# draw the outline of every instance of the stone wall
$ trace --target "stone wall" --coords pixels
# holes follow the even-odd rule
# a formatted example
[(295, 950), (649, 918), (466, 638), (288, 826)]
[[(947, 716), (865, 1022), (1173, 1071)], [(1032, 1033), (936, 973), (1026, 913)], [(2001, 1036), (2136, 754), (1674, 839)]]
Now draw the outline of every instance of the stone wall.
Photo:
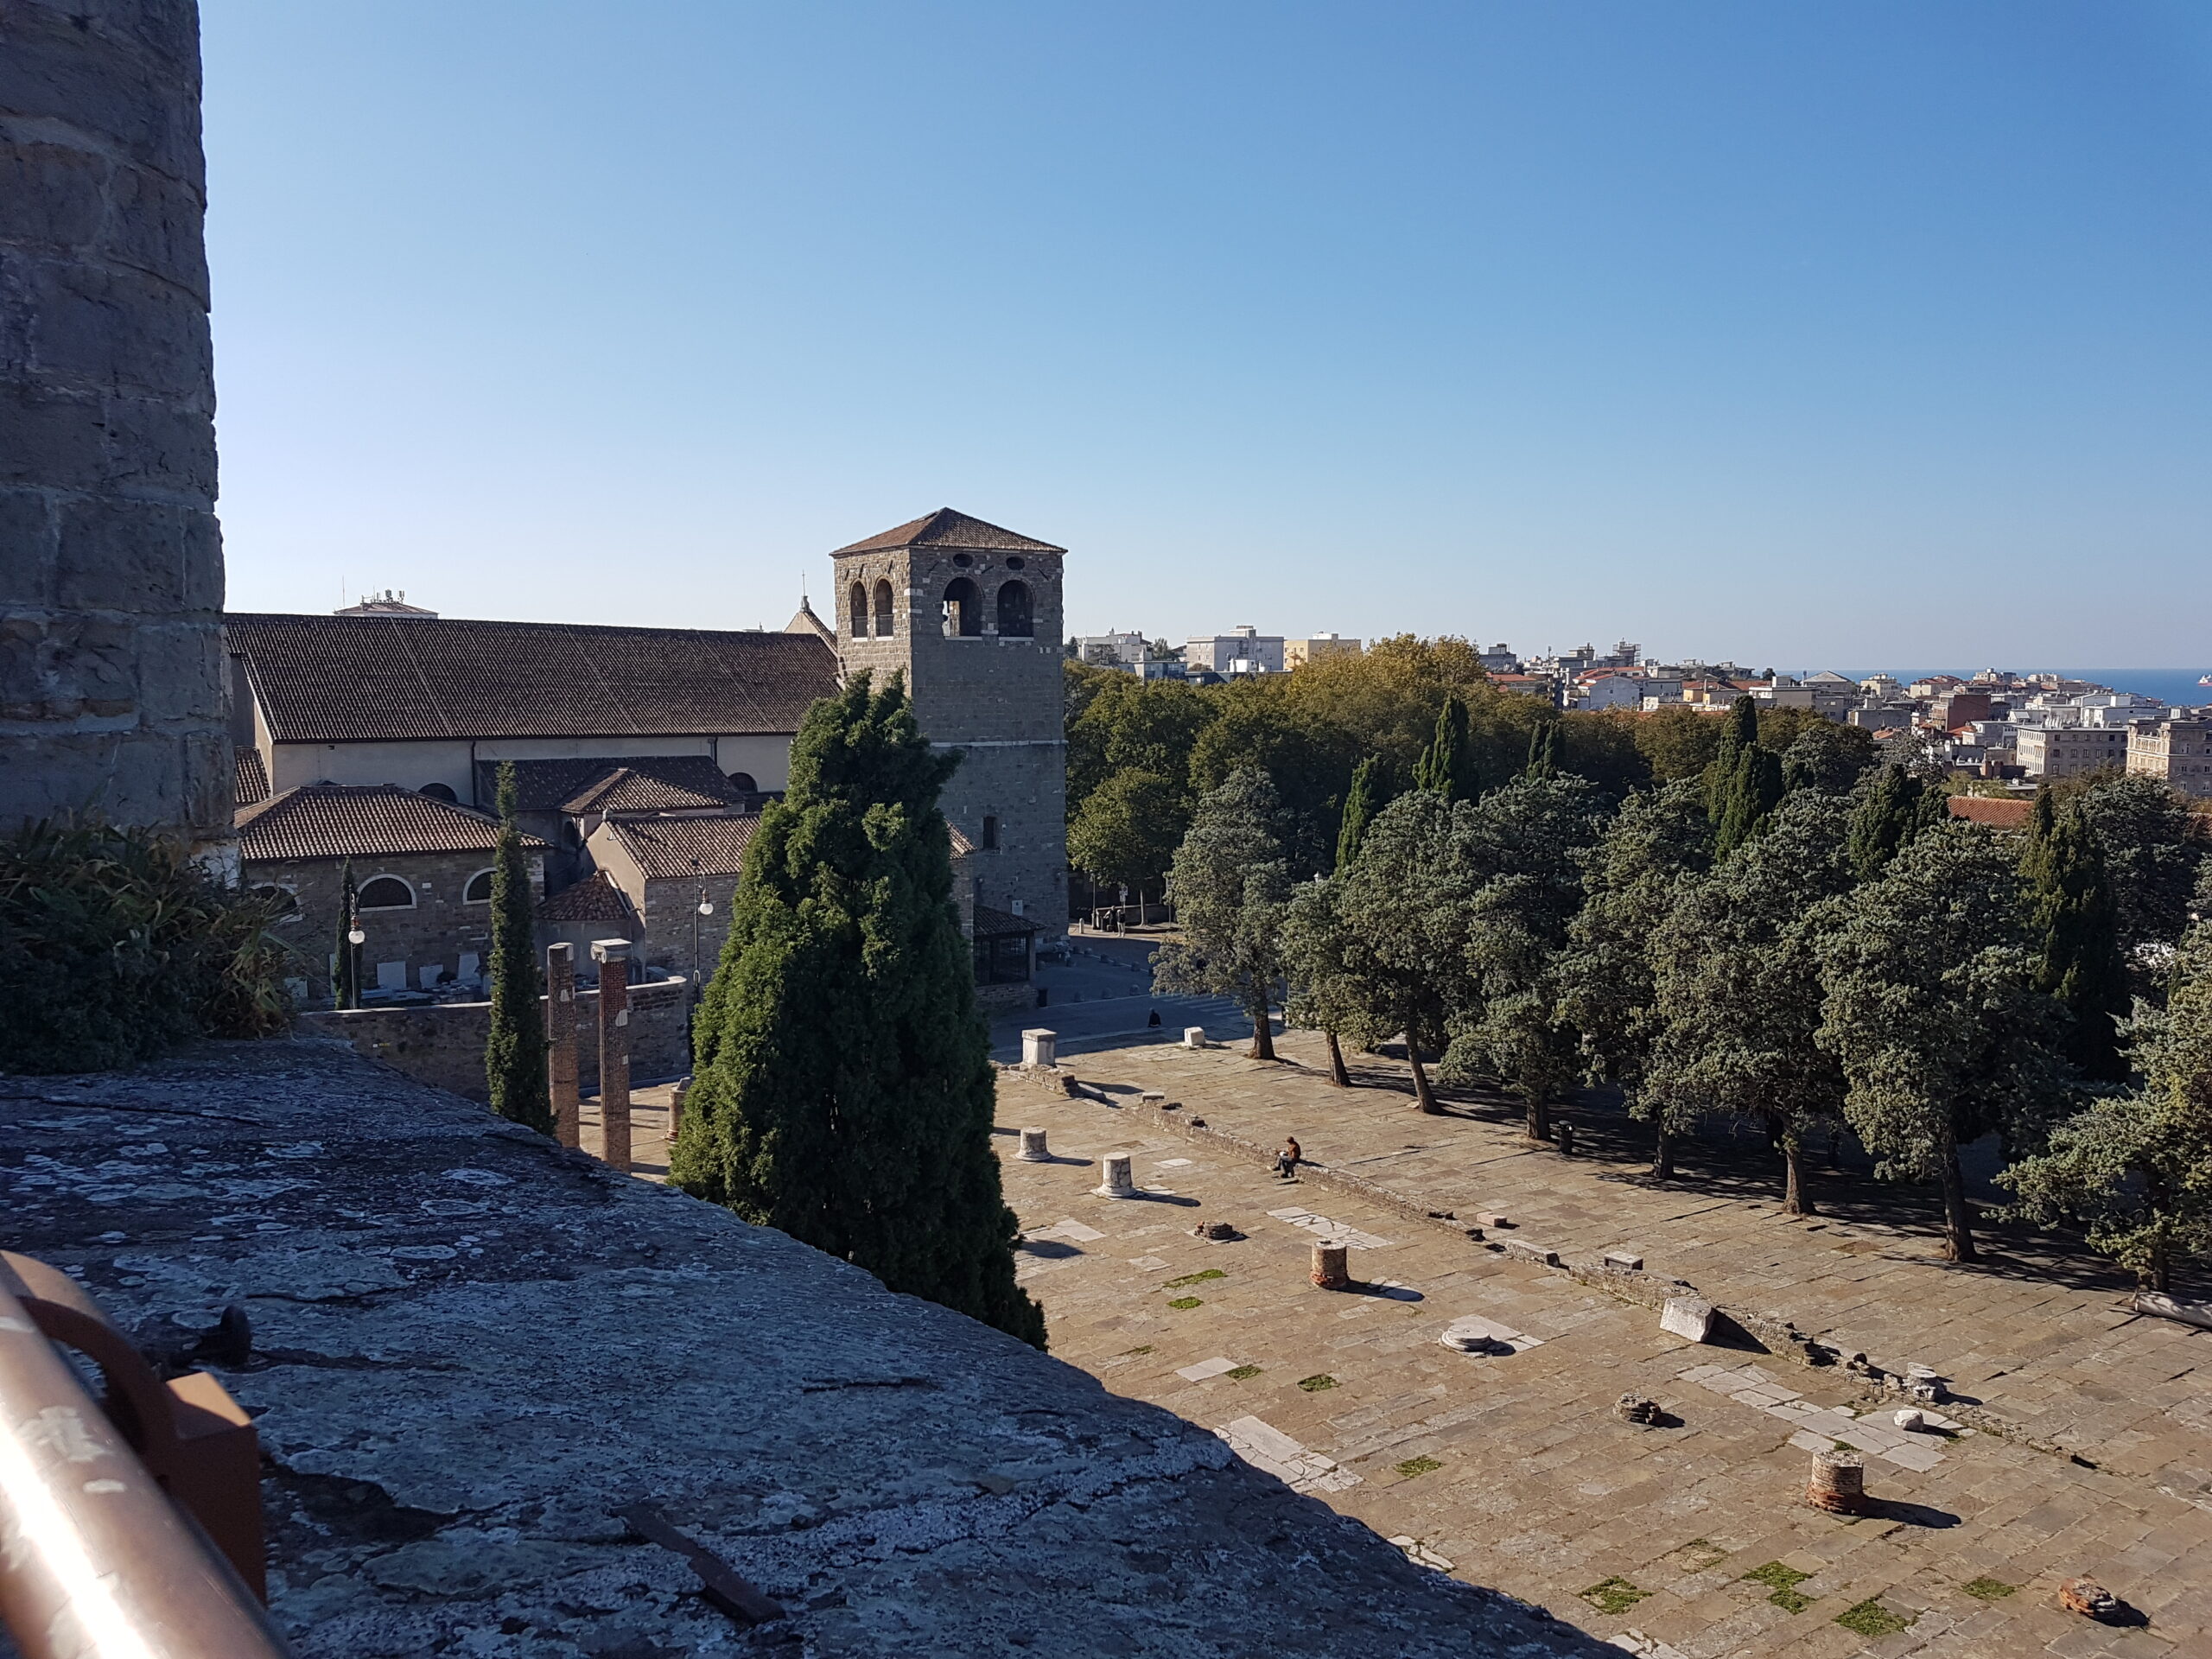
[(0, 11), (0, 829), (32, 817), (95, 807), (117, 821), (172, 828), (217, 845), (228, 839), (232, 772), (219, 638), (223, 583), (216, 493), (196, 8), (188, 0), (13, 0)]
[[(412, 1007), (319, 1011), (300, 1016), (303, 1033), (342, 1038), (365, 1056), (387, 1063), (416, 1081), (480, 1102), (487, 1097), (483, 1058), (491, 1023), (489, 1001)], [(690, 1070), (685, 985), (680, 982), (661, 981), (632, 986), (630, 990), (631, 1076), (634, 1084), (643, 1084), (682, 1076)], [(581, 1088), (588, 1095), (598, 1089), (598, 991), (579, 990), (576, 1001)]]

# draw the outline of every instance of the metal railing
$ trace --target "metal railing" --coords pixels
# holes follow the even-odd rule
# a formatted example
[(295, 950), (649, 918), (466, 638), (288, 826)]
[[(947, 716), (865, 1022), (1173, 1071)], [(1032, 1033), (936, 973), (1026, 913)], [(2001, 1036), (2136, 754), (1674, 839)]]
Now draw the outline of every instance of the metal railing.
[[(163, 1381), (69, 1278), (32, 1259), (0, 1251), (0, 1618), (23, 1659), (281, 1659), (286, 1650), (256, 1601), (262, 1573), (257, 1452), (251, 1421), (204, 1371)], [(79, 1351), (101, 1370), (106, 1395), (96, 1402), (55, 1344)]]

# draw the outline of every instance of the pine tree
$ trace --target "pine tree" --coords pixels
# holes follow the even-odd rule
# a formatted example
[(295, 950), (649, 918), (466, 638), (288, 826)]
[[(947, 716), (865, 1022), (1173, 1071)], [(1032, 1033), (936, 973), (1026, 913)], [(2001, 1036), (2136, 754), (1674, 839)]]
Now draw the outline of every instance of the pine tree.
[(357, 1009), (359, 1006), (359, 952), (349, 938), (358, 918), (358, 891), (350, 860), (342, 867), (340, 907), (335, 926), (333, 991), (334, 1007), (340, 1009)]
[(1336, 988), (1343, 995), (1340, 1030), (1364, 1049), (1404, 1034), (1418, 1110), (1440, 1113), (1421, 1054), (1444, 1047), (1448, 1017), (1471, 997), (1471, 983), (1462, 926), (1473, 878), (1454, 855), (1454, 820), (1472, 810), (1465, 802), (1455, 806), (1434, 792), (1418, 788), (1394, 800), (1371, 821), (1356, 858), (1334, 880), (1333, 900), (1349, 943), (1346, 972)]
[(995, 1080), (975, 999), (971, 958), (953, 906), (949, 831), (937, 803), (958, 757), (934, 753), (917, 726), (899, 676), (877, 690), (864, 671), (808, 710), (793, 745), (786, 797), (766, 808), (748, 849), (721, 957), (695, 1023), (695, 1082), (671, 1162), (671, 1176), (685, 1189), (870, 1271), (892, 1289), (938, 1301), (1042, 1348), (1043, 1313), (1014, 1281), (1014, 1217), (1005, 1204), (991, 1141)]
[(1447, 801), (1472, 798), (1478, 791), (1478, 764), (1473, 751), (1469, 715), (1466, 705), (1457, 696), (1447, 694), (1437, 721), (1434, 735), (1415, 766), (1414, 787), (1440, 796)]
[(550, 1136), (555, 1127), (550, 1092), (542, 981), (536, 945), (532, 885), (516, 816), (516, 773), (512, 762), (500, 763), (497, 798), (500, 824), (492, 881), (490, 961), (492, 982), (490, 1025), (484, 1058), (492, 1109), (502, 1116)]
[(1849, 847), (1854, 874), (1860, 881), (1874, 879), (1904, 845), (1947, 813), (1942, 797), (1902, 766), (1894, 763), (1884, 768), (1869, 785), (1862, 784), (1851, 825)]
[(2034, 888), (2036, 919), (2043, 946), (2036, 987), (2065, 1004), (2075, 1018), (2067, 1045), (2069, 1057), (2088, 1078), (2107, 1083), (2125, 1081), (2127, 1069), (2119, 1045), (2116, 1021), (2126, 1018), (2131, 1006), (2126, 969), (2120, 947), (2117, 914), (2101, 843), (2078, 800), (2055, 810), (2049, 788), (2039, 791), (2022, 868)]
[(1274, 1059), (1270, 1015), (1276, 982), (1282, 976), (1280, 931), (1292, 884), (1281, 837), (1285, 817), (1279, 797), (1265, 772), (1244, 767), (1199, 799), (1190, 830), (1175, 855), (1170, 881), (1181, 938), (1158, 951), (1154, 985), (1160, 992), (1231, 996), (1244, 1007), (1253, 1025), (1252, 1058)]
[(1352, 774), (1340, 823), (1334, 868), (1339, 873), (1351, 863), (1370, 823), (1388, 800), (1386, 763), (1378, 756), (1370, 755), (1358, 763)]
[(1531, 779), (1545, 779), (1559, 775), (1561, 766), (1560, 724), (1557, 719), (1545, 719), (1531, 728), (1527, 760), (1522, 775)]

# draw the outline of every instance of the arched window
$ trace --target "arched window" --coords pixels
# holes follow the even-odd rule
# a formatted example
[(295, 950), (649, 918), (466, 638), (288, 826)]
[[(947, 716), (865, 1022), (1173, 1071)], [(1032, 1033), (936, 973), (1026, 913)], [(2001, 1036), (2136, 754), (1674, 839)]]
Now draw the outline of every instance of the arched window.
[(893, 637), (894, 630), (894, 597), (891, 583), (887, 580), (878, 580), (874, 589), (874, 630), (876, 636), (881, 638)]
[(399, 878), (387, 874), (375, 877), (358, 889), (357, 902), (362, 911), (414, 907), (416, 896), (408, 883)]
[(853, 638), (866, 638), (868, 632), (866, 590), (861, 583), (855, 581), (849, 589), (849, 632)]
[(418, 792), (428, 798), (433, 798), (449, 804), (457, 804), (457, 793), (448, 785), (441, 782), (433, 782), (423, 786)]
[(999, 588), (996, 601), (998, 633), (1003, 637), (1031, 637), (1033, 632), (1033, 605), (1030, 590), (1025, 582), (1009, 580)]
[(982, 633), (982, 621), (980, 595), (974, 582), (964, 576), (956, 578), (946, 588), (944, 603), (945, 637), (977, 637)]
[(463, 898), (465, 903), (489, 903), (493, 896), (493, 871), (488, 868), (474, 874), (465, 885)]
[(740, 770), (728, 775), (728, 781), (734, 789), (749, 793), (759, 792), (753, 775)]
[(264, 884), (251, 888), (251, 896), (269, 905), (272, 921), (281, 924), (296, 919), (300, 912), (296, 894), (290, 889), (273, 884)]

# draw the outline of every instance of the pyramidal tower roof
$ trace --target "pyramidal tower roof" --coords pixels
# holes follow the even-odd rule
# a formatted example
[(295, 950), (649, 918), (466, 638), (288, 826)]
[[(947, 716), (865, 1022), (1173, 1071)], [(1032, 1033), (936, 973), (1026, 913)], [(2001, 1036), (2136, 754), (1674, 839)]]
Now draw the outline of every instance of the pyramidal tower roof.
[(885, 551), (917, 547), (943, 547), (985, 551), (1065, 553), (1065, 548), (1025, 537), (950, 508), (944, 508), (835, 550), (833, 556), (861, 552)]

